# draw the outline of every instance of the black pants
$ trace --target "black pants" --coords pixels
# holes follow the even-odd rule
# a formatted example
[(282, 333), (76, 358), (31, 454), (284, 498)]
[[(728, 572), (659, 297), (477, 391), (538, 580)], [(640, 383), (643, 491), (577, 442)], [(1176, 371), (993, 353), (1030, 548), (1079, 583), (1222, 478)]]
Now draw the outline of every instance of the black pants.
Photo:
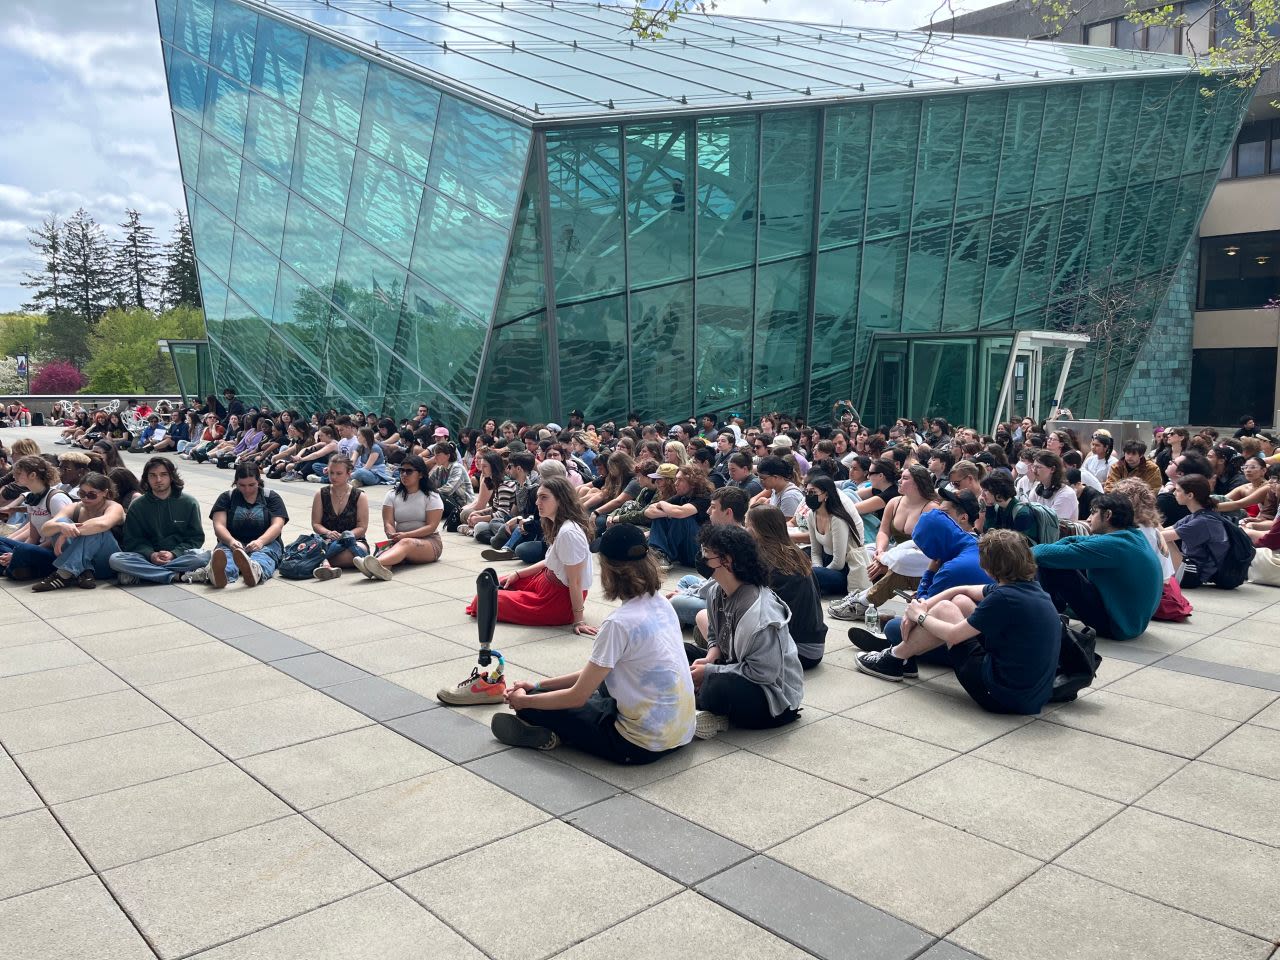
[(980, 635), (945, 649), (958, 681), (974, 701), (984, 710), (995, 713), (1025, 713), (1025, 711), (1011, 708), (1003, 699), (990, 689), (984, 677), (984, 665), (989, 656), (985, 650)]
[(1050, 596), (1057, 610), (1061, 613), (1066, 612), (1068, 608), (1074, 617), (1097, 632), (1100, 637), (1114, 638), (1115, 632), (1104, 602), (1097, 588), (1080, 570), (1066, 569), (1048, 569), (1040, 566), (1037, 573), (1040, 584)]
[[(764, 729), (780, 727), (795, 721), (800, 711), (787, 709), (777, 716), (773, 715), (763, 688), (737, 673), (707, 673), (696, 695), (697, 708), (728, 717), (731, 725), (746, 729)], [(689, 662), (705, 657), (707, 651), (687, 642), (685, 648)]]
[(616, 726), (617, 705), (603, 684), (581, 708), (556, 710), (526, 709), (518, 710), (517, 715), (522, 721), (557, 732), (564, 744), (613, 762), (628, 765), (639, 765), (651, 763), (678, 749), (659, 751), (647, 750), (629, 741), (619, 733)]

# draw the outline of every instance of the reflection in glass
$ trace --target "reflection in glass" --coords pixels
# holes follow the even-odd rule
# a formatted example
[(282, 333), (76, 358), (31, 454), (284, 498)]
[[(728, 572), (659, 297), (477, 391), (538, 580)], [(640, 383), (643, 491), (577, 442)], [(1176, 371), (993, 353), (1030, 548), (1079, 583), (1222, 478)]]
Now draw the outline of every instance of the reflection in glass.
[(504, 418), (519, 410), (522, 418), (534, 422), (549, 422), (553, 416), (550, 392), (551, 378), (546, 376), (530, 376), (531, 372), (551, 369), (545, 313), (539, 313), (494, 330), (488, 360), (480, 378), (472, 418), (474, 423), (488, 417)]
[(439, 191), (500, 223), (507, 223), (512, 215), (519, 191), (530, 137), (528, 130), (480, 108), (445, 95), (441, 102), (428, 171), (428, 183)]
[(564, 408), (597, 411), (625, 411), (628, 407), (628, 371), (626, 361), (627, 328), (625, 298), (618, 296), (595, 300), (579, 305), (558, 307), (556, 318), (560, 363), (561, 404)]
[(865, 105), (846, 106), (827, 110), (824, 134), (823, 165), (820, 223), (820, 243), (823, 247), (859, 240), (862, 235), (865, 210), (867, 168), (870, 140), (870, 108)]
[(336, 272), (342, 232), (336, 223), (295, 194), (290, 197), (282, 255), (282, 259), (296, 270), (326, 297), (330, 294)]
[(239, 150), (243, 144), (249, 93), (248, 88), (236, 81), (214, 72), (209, 75), (204, 120), (205, 129), (216, 135), (224, 142)]
[(808, 256), (759, 266), (757, 273), (752, 394), (756, 396), (781, 389), (803, 384), (809, 307), (808, 298), (810, 263)]
[(692, 267), (692, 203), (689, 198), (693, 188), (691, 160), (691, 124), (684, 119), (659, 123), (627, 126), (624, 131), (627, 169), (627, 214), (629, 281), (633, 288), (690, 275)]
[(468, 313), (415, 275), (410, 274), (408, 278), (401, 321), (395, 344), (395, 354), (440, 387), (464, 402), (468, 402), (478, 373), (487, 325), (479, 316)]
[(358, 138), (366, 74), (368, 69), (366, 60), (312, 37), (308, 47), (305, 78), (302, 95), (301, 111), (304, 116), (353, 142)]
[(252, 86), (294, 110), (300, 109), (308, 40), (306, 35), (267, 18), (259, 18), (252, 73)]
[(237, 229), (235, 233), (229, 280), (229, 285), (259, 317), (271, 318), (275, 297), (279, 260), (250, 238), (245, 231)]
[(441, 97), (432, 89), (381, 67), (371, 66), (368, 73), (359, 142), (362, 148), (419, 180), (426, 180), (435, 123)]
[(447, 197), (427, 188), (424, 196), (410, 265), (415, 273), (475, 315), (486, 318), (491, 315), (500, 278), (499, 267), (506, 252), (508, 237), (505, 229)]
[(555, 299), (559, 304), (621, 290), (625, 279), (624, 249), (622, 233), (622, 195), (620, 130), (616, 127), (549, 130), (546, 136), (548, 198), (550, 207), (550, 235), (555, 273)]
[(757, 202), (759, 146), (757, 118), (752, 115), (699, 119), (697, 127), (697, 162), (695, 204), (698, 221), (698, 274), (750, 264), (755, 258), (756, 227), (759, 215)]
[(761, 216), (759, 238), (759, 259), (766, 260), (806, 253), (812, 244), (814, 177), (817, 149), (817, 114), (813, 110), (793, 112), (769, 112), (762, 116), (762, 160), (760, 191)]
[(259, 93), (252, 93), (250, 97), (244, 146), (244, 156), (284, 183), (290, 182), (298, 125), (298, 116)]
[(355, 148), (327, 130), (304, 120), (300, 122), (292, 176), (292, 187), (333, 216), (341, 217), (346, 205), (350, 179), (355, 157)]
[(696, 290), (697, 314), (695, 372), (696, 391), (695, 409), (721, 409), (749, 400), (751, 364), (751, 333), (753, 318), (754, 270), (748, 269), (697, 280)]
[(645, 418), (685, 416), (693, 407), (693, 370), (692, 282), (687, 281), (633, 293), (630, 304), (631, 322), (631, 406)]
[(219, 0), (215, 11), (212, 33), (210, 63), (214, 66), (245, 84), (251, 81), (258, 17), (253, 12), (228, 0)]
[(351, 185), (346, 224), (388, 254), (403, 263), (408, 264), (414, 238), (423, 188), (407, 175), (361, 151), (357, 151)]

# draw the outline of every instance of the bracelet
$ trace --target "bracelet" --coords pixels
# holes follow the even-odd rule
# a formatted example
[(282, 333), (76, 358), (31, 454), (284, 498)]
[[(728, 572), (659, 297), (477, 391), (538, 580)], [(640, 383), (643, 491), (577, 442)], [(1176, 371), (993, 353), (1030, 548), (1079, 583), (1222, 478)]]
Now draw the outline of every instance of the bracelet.
[(540, 681), (536, 681), (533, 685), (531, 692), (538, 693), (543, 692)]

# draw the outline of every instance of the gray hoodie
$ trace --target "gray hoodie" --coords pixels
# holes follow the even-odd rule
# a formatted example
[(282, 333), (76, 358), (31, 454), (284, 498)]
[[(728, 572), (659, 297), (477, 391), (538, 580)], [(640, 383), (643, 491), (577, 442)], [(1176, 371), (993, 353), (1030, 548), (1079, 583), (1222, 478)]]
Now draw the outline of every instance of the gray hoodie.
[[(799, 709), (803, 698), (803, 673), (796, 646), (788, 630), (790, 611), (771, 589), (743, 584), (732, 596), (726, 596), (718, 583), (713, 586), (708, 597), (708, 645), (719, 647), (722, 661), (705, 666), (708, 673), (736, 673), (763, 688), (771, 713), (776, 717), (788, 709)], [(731, 632), (726, 627), (734, 620), (736, 624)]]

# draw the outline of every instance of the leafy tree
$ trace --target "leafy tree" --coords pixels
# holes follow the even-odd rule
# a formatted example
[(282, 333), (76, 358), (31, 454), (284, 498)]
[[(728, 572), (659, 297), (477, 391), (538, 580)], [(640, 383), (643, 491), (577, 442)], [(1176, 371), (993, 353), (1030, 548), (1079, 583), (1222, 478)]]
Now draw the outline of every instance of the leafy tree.
[(0, 314), (0, 357), (12, 357), (21, 352), (37, 358), (48, 350), (45, 342), (47, 319), (42, 315), (23, 313)]
[(12, 356), (0, 356), (0, 394), (12, 395), (17, 394), (27, 393), (27, 381), (25, 377), (18, 377), (16, 359)]
[(202, 306), (196, 263), (189, 222), (184, 212), (178, 211), (171, 239), (164, 247), (164, 275), (162, 281), (162, 300), (166, 306), (173, 307), (182, 304), (198, 307)]
[(81, 207), (66, 223), (63, 234), (64, 261), (68, 290), (66, 306), (88, 329), (98, 321), (113, 301), (114, 285), (111, 267), (111, 248), (103, 228)]
[(33, 291), (30, 301), (24, 305), (24, 309), (40, 312), (60, 309), (68, 295), (65, 273), (64, 226), (55, 214), (44, 219), (38, 228), (29, 228), (28, 242), (41, 260), (40, 272), (25, 272), (21, 285)]
[(32, 378), (31, 389), (32, 394), (47, 395), (70, 394), (78, 392), (85, 384), (84, 377), (75, 366), (64, 361), (54, 361), (44, 365)]
[(88, 330), (89, 326), (80, 315), (65, 307), (48, 314), (44, 330), (44, 346), (39, 352), (45, 356), (64, 359), (77, 366), (81, 366), (89, 360)]
[(88, 339), (91, 358), (85, 368), (91, 390), (97, 393), (138, 392), (168, 392), (176, 389), (171, 360), (159, 352), (157, 340), (162, 339), (198, 339), (204, 336), (203, 317), (199, 310), (183, 305), (158, 316), (143, 308), (115, 309), (108, 311), (90, 333)]
[(114, 253), (115, 284), (122, 301), (121, 306), (146, 308), (154, 302), (158, 285), (160, 269), (158, 247), (155, 241), (153, 228), (143, 224), (138, 210), (130, 209), (126, 211), (126, 221), (120, 224), (123, 234), (122, 239), (116, 243)]

